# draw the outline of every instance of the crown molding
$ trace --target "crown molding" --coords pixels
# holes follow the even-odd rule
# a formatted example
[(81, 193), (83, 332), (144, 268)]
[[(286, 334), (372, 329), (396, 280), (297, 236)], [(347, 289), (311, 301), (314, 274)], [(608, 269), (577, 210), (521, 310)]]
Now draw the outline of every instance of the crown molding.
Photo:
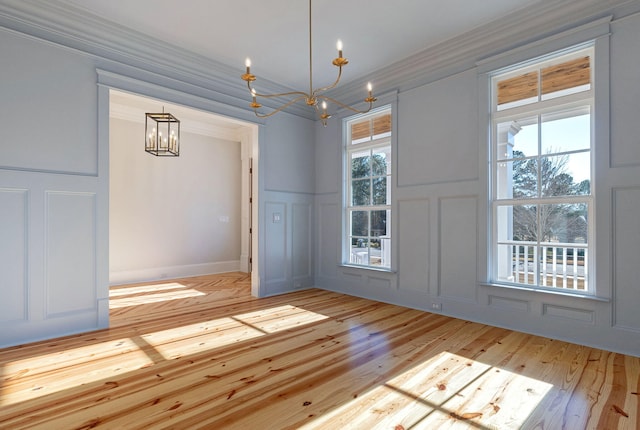
[(350, 105), (362, 99), (362, 82), (371, 81), (379, 93), (395, 89), (402, 92), (430, 83), (445, 77), (474, 67), (481, 59), (523, 46), (548, 37), (556, 33), (565, 31), (608, 16), (616, 18), (639, 12), (640, 8), (640, 0), (568, 0), (554, 3), (537, 2), (531, 6), (512, 13), (508, 16), (436, 45), (427, 48), (401, 61), (371, 72), (357, 80), (344, 85), (339, 90), (333, 90), (328, 94)]
[[(106, 20), (69, 4), (62, 0), (50, 0), (46, 2), (35, 0), (5, 0), (0, 3), (0, 26), (21, 33), (97, 57), (182, 81), (217, 93), (230, 105), (252, 112), (249, 106), (250, 98), (244, 82), (238, 78), (243, 71), (220, 62), (185, 50), (177, 46), (161, 42), (134, 30)], [(261, 78), (261, 88), (270, 93), (280, 93), (292, 91), (292, 89), (269, 80)], [(313, 119), (314, 115), (304, 106), (293, 106), (287, 111), (296, 115)], [(281, 105), (280, 100), (273, 99), (262, 103), (267, 107), (275, 108)]]
[[(0, 26), (104, 59), (168, 77), (207, 90), (218, 100), (248, 112), (252, 112), (249, 106), (250, 99), (244, 82), (237, 78), (242, 71), (219, 62), (169, 44), (165, 44), (136, 31), (108, 21), (73, 6), (64, 0), (3, 0), (0, 4)], [(505, 17), (447, 41), (427, 48), (406, 59), (374, 71), (327, 93), (344, 103), (357, 106), (363, 97), (362, 82), (372, 81), (378, 94), (396, 90), (402, 92), (434, 81), (449, 75), (473, 68), (479, 60), (531, 43), (551, 35), (608, 15), (617, 18), (621, 15), (639, 12), (640, 0), (564, 0), (549, 2), (543, 0), (532, 4)], [(297, 104), (285, 109), (289, 113), (309, 119), (316, 119), (314, 111), (305, 105)], [(288, 87), (266, 79), (261, 81), (261, 87), (265, 93), (279, 93), (293, 91)], [(264, 101), (265, 108), (276, 108), (284, 103), (283, 99), (269, 99)]]
[[(181, 132), (191, 133), (222, 140), (236, 142), (240, 142), (242, 137), (242, 129), (227, 129), (213, 125), (204, 121), (191, 118), (186, 118), (179, 116)], [(139, 107), (116, 103), (110, 103), (110, 117), (140, 124), (144, 124), (147, 110)]]

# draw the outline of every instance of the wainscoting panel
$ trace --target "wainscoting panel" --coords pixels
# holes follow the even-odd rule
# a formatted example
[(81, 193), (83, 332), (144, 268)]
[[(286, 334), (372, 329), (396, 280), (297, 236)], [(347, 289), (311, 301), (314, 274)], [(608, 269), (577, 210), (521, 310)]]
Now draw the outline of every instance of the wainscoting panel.
[(613, 190), (613, 210), (612, 214), (614, 230), (613, 254), (614, 280), (613, 290), (614, 304), (614, 326), (636, 330), (640, 329), (640, 313), (637, 306), (640, 302), (640, 290), (639, 286), (640, 272), (639, 258), (640, 254), (640, 194), (640, 188), (624, 188)]
[(340, 212), (339, 205), (332, 203), (320, 203), (318, 206), (318, 225), (317, 240), (318, 244), (317, 248), (318, 252), (318, 275), (322, 277), (327, 277), (332, 278), (337, 276), (338, 261), (340, 261), (338, 240), (340, 239)]
[(398, 226), (398, 289), (429, 293), (429, 249), (431, 241), (429, 211), (430, 207), (428, 198), (419, 200), (404, 200), (398, 202), (398, 219), (403, 220)]
[(378, 289), (382, 288), (387, 289), (391, 288), (392, 284), (391, 280), (389, 278), (373, 276), (369, 275), (368, 277), (367, 275), (367, 285), (370, 287)]
[(0, 275), (2, 294), (0, 302), (0, 322), (25, 320), (27, 316), (28, 287), (27, 282), (27, 259), (28, 191), (20, 189), (0, 189)]
[(488, 303), (491, 308), (502, 311), (506, 310), (509, 311), (513, 311), (521, 313), (530, 313), (530, 304), (528, 301), (524, 300), (515, 299), (493, 295), (488, 295)]
[(595, 316), (594, 311), (564, 306), (559, 306), (551, 304), (543, 304), (542, 311), (543, 315), (553, 317), (569, 320), (591, 323), (591, 324), (595, 323)]
[(280, 282), (285, 282), (287, 278), (286, 270), (287, 266), (287, 204), (280, 202), (267, 202), (265, 205), (265, 249), (269, 249), (265, 254), (265, 279), (267, 283)]
[(96, 309), (96, 289), (88, 286), (96, 286), (96, 197), (95, 193), (47, 191), (45, 195), (46, 233), (45, 245), (46, 295), (46, 314), (48, 318), (63, 314)]
[(475, 301), (476, 294), (477, 242), (477, 197), (456, 197), (454, 198), (444, 198), (439, 201), (439, 223), (440, 227), (439, 248), (440, 267), (439, 276), (439, 296), (454, 298), (459, 301)]
[(296, 203), (292, 205), (292, 215), (293, 233), (292, 254), (294, 285), (297, 278), (303, 278), (308, 281), (313, 276), (311, 268), (312, 242), (312, 231), (311, 227), (312, 205), (307, 203), (303, 204)]

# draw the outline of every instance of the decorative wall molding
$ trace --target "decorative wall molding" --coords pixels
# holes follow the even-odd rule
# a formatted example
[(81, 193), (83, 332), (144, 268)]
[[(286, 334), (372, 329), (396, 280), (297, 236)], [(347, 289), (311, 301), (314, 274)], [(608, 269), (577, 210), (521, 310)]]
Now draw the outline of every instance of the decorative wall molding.
[(565, 306), (559, 306), (547, 303), (542, 303), (542, 314), (546, 317), (561, 318), (559, 319), (574, 320), (579, 321), (584, 323), (595, 324), (595, 311)]
[(490, 294), (487, 296), (488, 302), (488, 306), (499, 310), (500, 311), (511, 311), (521, 313), (531, 313), (531, 303), (526, 300), (516, 299)]
[(313, 231), (312, 227), (313, 223), (313, 206), (312, 202), (306, 202), (302, 203), (292, 203), (291, 208), (291, 220), (293, 232), (291, 248), (292, 266), (292, 276), (294, 279), (294, 288), (307, 287), (312, 285), (313, 273)]
[(637, 215), (640, 208), (640, 186), (627, 186), (625, 187), (613, 187), (611, 191), (612, 239), (612, 280), (613, 294), (612, 325), (617, 328), (640, 331), (640, 316), (637, 310), (637, 305), (640, 295), (638, 288), (638, 278), (640, 271), (638, 267), (638, 257), (640, 250), (640, 223)]
[(11, 322), (17, 323), (28, 319), (29, 284), (28, 270), (29, 204), (30, 193), (28, 189), (0, 187), (0, 238), (0, 272), (2, 276), (2, 299), (0, 303), (0, 324)]
[(98, 289), (96, 280), (97, 260), (97, 251), (96, 242), (98, 234), (97, 211), (97, 194), (93, 192), (46, 190), (44, 194), (45, 232), (44, 250), (45, 254), (45, 318), (49, 319), (76, 313), (97, 312)]

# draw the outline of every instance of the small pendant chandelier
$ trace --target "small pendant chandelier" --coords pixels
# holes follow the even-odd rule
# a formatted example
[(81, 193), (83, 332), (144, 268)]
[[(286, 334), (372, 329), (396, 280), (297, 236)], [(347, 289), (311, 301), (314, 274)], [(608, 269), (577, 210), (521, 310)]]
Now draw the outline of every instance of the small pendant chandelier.
[(170, 113), (165, 113), (163, 108), (163, 113), (146, 113), (145, 128), (145, 151), (157, 156), (179, 156), (180, 144), (180, 121)]
[[(307, 105), (313, 107), (318, 114), (324, 126), (327, 126), (327, 121), (331, 116), (327, 111), (328, 106), (327, 102), (332, 103), (340, 107), (348, 109), (356, 113), (368, 113), (372, 108), (374, 103), (377, 99), (373, 96), (371, 83), (367, 84), (368, 95), (363, 101), (369, 104), (368, 108), (364, 110), (360, 110), (336, 100), (323, 94), (323, 93), (336, 87), (340, 80), (343, 66), (348, 65), (348, 60), (343, 57), (342, 43), (339, 39), (337, 43), (338, 56), (331, 63), (338, 68), (338, 72), (336, 80), (329, 86), (313, 89), (312, 46), (312, 9), (311, 0), (309, 0), (309, 92), (296, 91), (274, 94), (264, 94), (258, 93), (252, 84), (257, 78), (250, 72), (251, 61), (248, 57), (245, 63), (246, 71), (240, 78), (247, 82), (247, 86), (251, 95), (252, 99), (250, 106), (254, 109), (255, 115), (261, 118), (269, 117), (295, 103), (304, 100)], [(292, 98), (282, 106), (267, 114), (262, 114), (257, 111), (262, 105), (256, 100), (260, 97), (264, 98), (285, 97)], [(321, 107), (317, 106), (321, 100)]]

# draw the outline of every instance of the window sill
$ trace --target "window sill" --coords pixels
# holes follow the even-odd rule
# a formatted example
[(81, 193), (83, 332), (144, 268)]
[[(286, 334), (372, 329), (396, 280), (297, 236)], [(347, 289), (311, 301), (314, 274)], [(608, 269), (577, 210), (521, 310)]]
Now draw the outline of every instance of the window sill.
[(356, 269), (377, 272), (393, 274), (397, 273), (397, 271), (387, 268), (379, 268), (367, 266), (354, 265), (350, 264), (346, 264), (342, 263), (343, 264), (338, 264), (338, 267), (350, 269)]
[(591, 300), (602, 302), (609, 302), (612, 300), (609, 298), (601, 297), (593, 295), (576, 292), (572, 292), (566, 291), (537, 288), (506, 284), (490, 283), (483, 282), (478, 285), (486, 287), (493, 287), (502, 288), (546, 294), (557, 295), (568, 297)]

